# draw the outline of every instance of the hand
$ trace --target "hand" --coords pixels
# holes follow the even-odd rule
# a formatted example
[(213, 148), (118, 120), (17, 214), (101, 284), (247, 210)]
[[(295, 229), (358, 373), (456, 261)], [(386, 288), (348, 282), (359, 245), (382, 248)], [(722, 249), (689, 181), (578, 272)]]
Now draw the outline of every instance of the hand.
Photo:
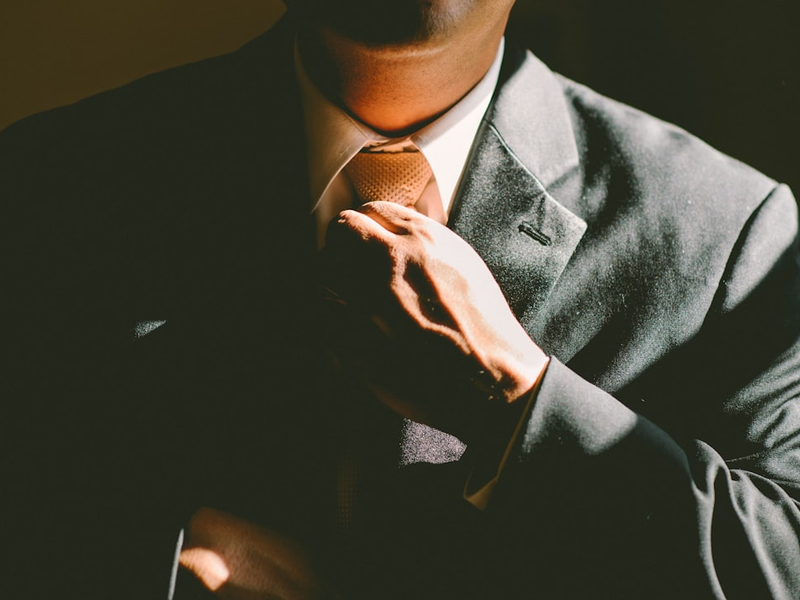
[(409, 208), (386, 202), (375, 202), (342, 212), (329, 226), (322, 281), (330, 299), (337, 305), (350, 330), (337, 338), (360, 336), (372, 340), (366, 344), (342, 344), (338, 351), (340, 360), (356, 372), (366, 386), (385, 403), (404, 416), (436, 427), (467, 440), (481, 438), (489, 407), (509, 406), (530, 391), (549, 361), (516, 320), (499, 287), (483, 261), (470, 246), (449, 229)]
[(210, 590), (223, 600), (310, 600), (323, 598), (322, 586), (310, 567), (309, 559), (297, 544), (277, 534), (235, 517), (209, 508), (202, 508), (192, 516), (184, 548), (180, 554), (179, 563), (189, 570)]

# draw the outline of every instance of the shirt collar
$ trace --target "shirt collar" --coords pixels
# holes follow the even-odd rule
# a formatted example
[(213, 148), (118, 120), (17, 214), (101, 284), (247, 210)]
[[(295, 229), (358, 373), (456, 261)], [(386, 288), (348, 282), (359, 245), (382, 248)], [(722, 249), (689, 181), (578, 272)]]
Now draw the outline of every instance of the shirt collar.
[(295, 66), (302, 99), (307, 147), (312, 211), (317, 209), (325, 200), (326, 192), (341, 170), (357, 152), (367, 144), (410, 141), (424, 154), (430, 165), (446, 212), (448, 212), (470, 150), (482, 118), (488, 108), (498, 80), (504, 47), (504, 39), (499, 46), (494, 62), (479, 83), (455, 105), (440, 117), (416, 132), (397, 140), (392, 140), (374, 131), (325, 98), (308, 77), (302, 65), (295, 44)]

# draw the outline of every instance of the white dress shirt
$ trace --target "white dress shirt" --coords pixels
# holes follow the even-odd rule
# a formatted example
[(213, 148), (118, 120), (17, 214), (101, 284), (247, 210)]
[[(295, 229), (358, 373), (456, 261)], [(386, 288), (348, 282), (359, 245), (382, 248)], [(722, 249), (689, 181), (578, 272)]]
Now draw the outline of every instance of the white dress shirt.
[(399, 138), (391, 139), (376, 132), (327, 99), (309, 79), (303, 67), (296, 46), (295, 53), (295, 66), (302, 99), (308, 155), (311, 207), (316, 219), (318, 245), (322, 248), (328, 223), (342, 210), (353, 207), (355, 194), (342, 169), (363, 147), (415, 146), (422, 152), (430, 165), (433, 175), (415, 206), (416, 210), (445, 224), (472, 145), (483, 117), (489, 105), (498, 80), (504, 48), (504, 39), (499, 45), (494, 62), (481, 80), (456, 104), (440, 117), (415, 132)]

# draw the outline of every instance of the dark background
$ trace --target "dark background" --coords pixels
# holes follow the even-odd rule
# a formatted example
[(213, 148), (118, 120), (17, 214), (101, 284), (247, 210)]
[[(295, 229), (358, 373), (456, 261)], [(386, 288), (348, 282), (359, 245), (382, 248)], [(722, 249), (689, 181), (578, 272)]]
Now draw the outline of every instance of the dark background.
[[(798, 73), (800, 0), (518, 0), (511, 28), (554, 69), (604, 93), (683, 126), (715, 146), (800, 190), (800, 153), (796, 142), (800, 136)], [(152, 71), (232, 50), (269, 27), (283, 10), (279, 0), (74, 0), (31, 0), (0, 3), (0, 128), (30, 113), (73, 101), (97, 91), (119, 85)]]
[(800, 152), (797, 147), (800, 136), (800, 34), (800, 0), (523, 0), (517, 4), (512, 30), (525, 38), (529, 46), (554, 69), (608, 95), (682, 126), (720, 149), (789, 184), (800, 196)]

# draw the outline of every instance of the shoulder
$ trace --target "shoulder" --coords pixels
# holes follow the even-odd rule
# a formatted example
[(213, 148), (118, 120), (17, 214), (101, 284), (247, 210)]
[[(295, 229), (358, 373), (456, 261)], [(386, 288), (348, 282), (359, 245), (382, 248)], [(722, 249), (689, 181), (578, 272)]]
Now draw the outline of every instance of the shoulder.
[(627, 190), (626, 196), (648, 203), (656, 200), (664, 210), (681, 210), (696, 203), (710, 215), (726, 212), (738, 219), (746, 218), (779, 185), (776, 181), (745, 164), (717, 150), (702, 140), (681, 128), (607, 97), (564, 77), (558, 76), (569, 108), (583, 167), (587, 175), (620, 191)]
[(293, 96), (291, 31), (281, 25), (231, 53), (149, 75), (121, 87), (22, 120), (0, 132), (0, 208), (5, 216), (23, 222), (27, 216), (32, 222), (73, 216), (82, 218), (105, 211), (115, 204), (128, 206), (152, 198), (189, 196), (209, 187), (209, 178), (220, 185), (231, 169), (245, 169), (264, 148), (263, 141), (271, 133), (280, 135), (284, 122), (292, 123), (291, 114), (297, 110)]
[(688, 314), (681, 302), (703, 305), (693, 313), (700, 315), (707, 311), (721, 283), (749, 289), (787, 253), (793, 253), (798, 233), (797, 203), (788, 187), (718, 150), (681, 128), (607, 97), (566, 78), (556, 75), (571, 125), (578, 156), (576, 169), (548, 191), (588, 224), (576, 263), (586, 266), (587, 280), (595, 275), (599, 264), (619, 286), (623, 281), (628, 293), (644, 299), (643, 304), (655, 310), (674, 310), (674, 314)]
[(148, 282), (161, 275), (153, 269), (176, 269), (202, 262), (198, 257), (212, 252), (206, 241), (212, 236), (238, 239), (236, 230), (259, 220), (242, 216), (236, 224), (228, 215), (249, 215), (262, 209), (264, 189), (263, 180), (278, 168), (284, 181), (294, 176), (296, 152), (286, 151), (283, 164), (270, 167), (271, 139), (296, 126), (295, 115), (300, 113), (294, 97), (291, 35), (280, 29), (271, 31), (230, 54), (160, 72), (69, 105), (29, 117), (0, 132), (0, 218), (14, 226), (3, 239), (4, 253), (22, 290), (32, 278), (53, 280), (52, 288), (80, 279), (85, 287), (127, 277), (119, 289), (128, 291), (135, 281)]
[(148, 75), (118, 88), (102, 92), (74, 103), (37, 114), (13, 124), (0, 133), (0, 168), (15, 173), (29, 169), (39, 172), (48, 167), (58, 171), (68, 166), (73, 169), (91, 168), (95, 177), (102, 174), (96, 165), (123, 159), (156, 162), (167, 153), (182, 150), (190, 152), (205, 140), (225, 141), (218, 135), (223, 128), (243, 126), (244, 117), (264, 107), (282, 86), (286, 86), (284, 54), (289, 54), (292, 46), (285, 41), (284, 27), (264, 34), (234, 52)]

